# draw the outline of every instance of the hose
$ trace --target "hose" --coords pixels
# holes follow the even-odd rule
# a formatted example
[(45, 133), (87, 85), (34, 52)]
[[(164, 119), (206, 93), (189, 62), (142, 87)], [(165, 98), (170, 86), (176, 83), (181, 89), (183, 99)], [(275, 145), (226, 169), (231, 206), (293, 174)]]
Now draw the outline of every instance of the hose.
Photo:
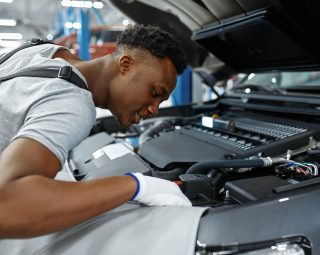
[(145, 142), (153, 138), (158, 135), (161, 131), (168, 129), (172, 129), (173, 128), (171, 124), (166, 121), (158, 121), (154, 123), (153, 126), (148, 129), (143, 133), (140, 135), (139, 140), (139, 146), (140, 146)]
[(272, 159), (269, 157), (265, 157), (267, 158), (251, 159), (244, 159), (222, 160), (208, 160), (200, 162), (197, 163), (191, 166), (186, 172), (186, 174), (202, 174), (206, 169), (215, 168), (246, 168), (263, 167), (267, 167), (272, 165), (275, 160), (278, 164), (278, 162), (283, 162), (284, 159), (281, 159), (282, 161), (279, 159)]
[(184, 174), (185, 172), (185, 168), (175, 168), (175, 169), (168, 171), (163, 171), (151, 170), (152, 174), (152, 176), (165, 179), (167, 180), (174, 181), (179, 180), (179, 175)]

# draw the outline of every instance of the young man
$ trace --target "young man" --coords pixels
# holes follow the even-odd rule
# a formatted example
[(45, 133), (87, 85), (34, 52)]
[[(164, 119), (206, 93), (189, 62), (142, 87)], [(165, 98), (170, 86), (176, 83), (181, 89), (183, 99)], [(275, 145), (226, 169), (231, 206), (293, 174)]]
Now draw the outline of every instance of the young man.
[(50, 44), (36, 46), (19, 51), (0, 66), (0, 76), (23, 70), (58, 67), (69, 65), (87, 84), (89, 91), (82, 89), (67, 81), (57, 78), (19, 77), (0, 83), (0, 234), (0, 238), (21, 237), (30, 237), (49, 233), (67, 228), (118, 206), (132, 199), (147, 205), (164, 206), (170, 205), (183, 206), (191, 206), (190, 202), (174, 183), (156, 178), (144, 176), (138, 173), (79, 183), (57, 181), (53, 179), (63, 165), (69, 151), (86, 137), (95, 121), (95, 106), (110, 110), (124, 128), (134, 123), (139, 123), (139, 119), (157, 115), (159, 104), (168, 97), (175, 87), (177, 74), (185, 68), (185, 62), (182, 51), (170, 36), (156, 27), (137, 25), (126, 30), (117, 41), (117, 48), (114, 53), (88, 62), (82, 61), (63, 47)]

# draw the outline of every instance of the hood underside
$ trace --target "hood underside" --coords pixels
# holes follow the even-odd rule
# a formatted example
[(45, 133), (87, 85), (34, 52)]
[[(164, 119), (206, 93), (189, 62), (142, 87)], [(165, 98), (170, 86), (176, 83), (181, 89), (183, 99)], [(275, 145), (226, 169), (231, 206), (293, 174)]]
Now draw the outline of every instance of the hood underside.
[[(317, 30), (320, 24), (320, 20), (318, 12), (320, 5), (318, 0), (310, 0), (306, 3), (302, 1), (287, 0), (155, 0), (110, 0), (114, 5), (137, 23), (157, 25), (171, 34), (181, 42), (190, 65), (194, 67), (202, 65), (209, 55), (213, 55), (218, 59), (237, 72), (255, 72), (281, 70), (314, 70), (320, 68), (320, 41)], [(219, 66), (218, 61), (212, 63)]]

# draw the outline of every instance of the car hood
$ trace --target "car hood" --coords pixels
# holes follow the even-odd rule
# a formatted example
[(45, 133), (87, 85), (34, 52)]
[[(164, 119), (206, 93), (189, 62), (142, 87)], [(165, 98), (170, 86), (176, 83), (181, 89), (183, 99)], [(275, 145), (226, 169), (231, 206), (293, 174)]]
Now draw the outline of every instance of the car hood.
[[(236, 72), (255, 72), (281, 70), (308, 70), (320, 68), (320, 40), (317, 32), (320, 22), (318, 12), (320, 5), (318, 0), (309, 0), (307, 5), (302, 1), (280, 0), (157, 0), (110, 0), (114, 5), (137, 23), (158, 25), (182, 42), (189, 64), (194, 67), (206, 64), (213, 67), (221, 67), (222, 62)], [(207, 58), (214, 55), (216, 58)]]

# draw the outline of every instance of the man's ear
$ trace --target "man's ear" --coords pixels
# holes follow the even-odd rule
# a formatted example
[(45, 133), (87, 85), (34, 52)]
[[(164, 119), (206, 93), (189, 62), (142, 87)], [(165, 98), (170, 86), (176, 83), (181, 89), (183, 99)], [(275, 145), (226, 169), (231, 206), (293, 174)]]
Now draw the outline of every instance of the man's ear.
[(134, 63), (134, 59), (129, 55), (123, 54), (125, 55), (121, 55), (118, 62), (118, 67), (121, 74), (123, 75), (130, 70), (131, 65)]

